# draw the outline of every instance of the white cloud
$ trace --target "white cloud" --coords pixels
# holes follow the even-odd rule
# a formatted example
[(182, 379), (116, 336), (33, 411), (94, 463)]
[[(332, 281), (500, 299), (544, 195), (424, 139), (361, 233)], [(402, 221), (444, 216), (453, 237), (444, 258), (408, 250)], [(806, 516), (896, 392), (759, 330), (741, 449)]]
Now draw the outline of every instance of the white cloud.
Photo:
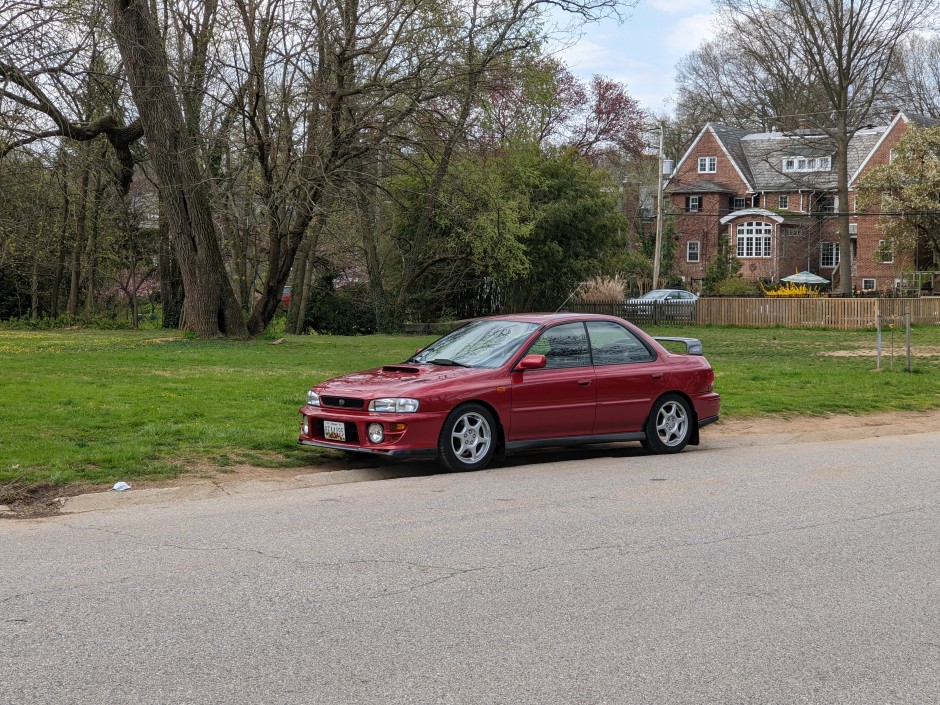
[(715, 33), (713, 25), (713, 16), (709, 13), (702, 13), (681, 18), (671, 26), (664, 39), (666, 47), (673, 52), (683, 55), (697, 48), (703, 40), (713, 37)]

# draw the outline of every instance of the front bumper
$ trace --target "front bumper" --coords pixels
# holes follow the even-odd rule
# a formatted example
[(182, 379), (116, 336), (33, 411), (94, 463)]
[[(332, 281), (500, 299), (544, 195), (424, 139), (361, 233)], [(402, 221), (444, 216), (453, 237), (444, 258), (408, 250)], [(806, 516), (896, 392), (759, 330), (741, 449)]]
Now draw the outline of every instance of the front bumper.
[(327, 448), (359, 453), (399, 458), (423, 458), (432, 459), (437, 457), (437, 448), (429, 449), (410, 449), (390, 447), (388, 448), (378, 445), (367, 447), (345, 443), (311, 440), (307, 440), (302, 437), (297, 442), (302, 445)]
[[(445, 415), (432, 412), (420, 412), (412, 414), (391, 413), (381, 413), (305, 405), (300, 410), (302, 417), (298, 444), (376, 455), (382, 455), (403, 458), (432, 458), (438, 455), (437, 445)], [(325, 437), (323, 429), (324, 420), (344, 423), (346, 440), (341, 441)], [(368, 426), (375, 423), (382, 424), (385, 438), (379, 444), (369, 441)], [(394, 430), (397, 424), (405, 424), (405, 430)]]

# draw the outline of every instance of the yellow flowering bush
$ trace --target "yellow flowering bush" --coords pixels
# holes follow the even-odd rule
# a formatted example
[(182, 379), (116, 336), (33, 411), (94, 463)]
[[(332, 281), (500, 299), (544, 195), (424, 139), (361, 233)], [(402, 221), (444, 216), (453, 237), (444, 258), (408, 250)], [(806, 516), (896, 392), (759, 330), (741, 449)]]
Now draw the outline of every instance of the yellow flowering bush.
[(820, 296), (819, 287), (802, 284), (796, 284), (788, 281), (785, 285), (772, 289), (768, 289), (761, 287), (765, 296), (769, 297), (786, 298), (809, 297), (816, 297)]

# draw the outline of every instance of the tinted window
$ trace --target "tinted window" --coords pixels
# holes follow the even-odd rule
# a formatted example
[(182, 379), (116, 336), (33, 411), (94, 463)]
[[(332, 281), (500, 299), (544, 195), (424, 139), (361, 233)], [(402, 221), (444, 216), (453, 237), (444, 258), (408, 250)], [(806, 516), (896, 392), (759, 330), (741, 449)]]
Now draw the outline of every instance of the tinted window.
[(631, 331), (616, 323), (599, 321), (587, 323), (590, 338), (590, 342), (594, 365), (604, 365), (621, 364), (650, 361), (654, 359), (653, 355), (646, 347)]
[(547, 330), (539, 337), (528, 351), (529, 354), (540, 354), (545, 356), (547, 362), (546, 367), (555, 369), (590, 365), (590, 359), (587, 338), (583, 324), (579, 322), (556, 326)]

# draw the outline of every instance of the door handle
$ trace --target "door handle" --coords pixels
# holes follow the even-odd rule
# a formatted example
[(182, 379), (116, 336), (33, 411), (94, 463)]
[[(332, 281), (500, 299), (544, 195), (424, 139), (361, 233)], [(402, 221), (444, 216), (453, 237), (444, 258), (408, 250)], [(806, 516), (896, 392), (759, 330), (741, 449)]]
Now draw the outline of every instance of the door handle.
[(664, 377), (662, 373), (654, 373), (651, 375), (653, 380), (660, 380)]
[(588, 379), (589, 380), (578, 380), (578, 386), (583, 387), (587, 387), (591, 385), (592, 380)]

